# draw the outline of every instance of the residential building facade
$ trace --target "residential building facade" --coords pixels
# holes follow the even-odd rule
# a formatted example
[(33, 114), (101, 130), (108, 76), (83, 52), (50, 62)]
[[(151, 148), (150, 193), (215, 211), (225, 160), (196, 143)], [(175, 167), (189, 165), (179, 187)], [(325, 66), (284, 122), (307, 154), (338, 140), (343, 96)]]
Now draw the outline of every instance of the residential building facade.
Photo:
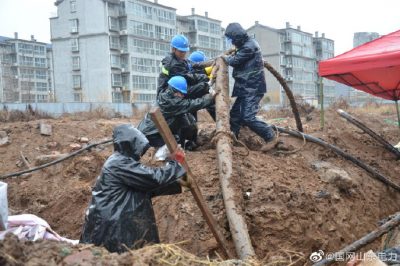
[(214, 58), (222, 54), (225, 49), (224, 35), (224, 31), (221, 25), (221, 21), (213, 19), (208, 17), (208, 12), (205, 12), (204, 16), (196, 14), (193, 7), (191, 15), (185, 16), (177, 16), (177, 28), (178, 32), (188, 37), (190, 44), (191, 53), (193, 51), (200, 50), (204, 52), (207, 58)]
[[(323, 32), (320, 37), (318, 32), (315, 32), (315, 36), (314, 36), (313, 40), (315, 51), (316, 60), (317, 64), (321, 61), (334, 57), (334, 41), (326, 38)], [(336, 82), (322, 77), (322, 84), (324, 99), (325, 104), (329, 104), (335, 101), (336, 95), (335, 90)], [(317, 88), (317, 95), (319, 104), (321, 100), (319, 87), (318, 72), (316, 76)], [(318, 66), (315, 70), (318, 71)]]
[(14, 38), (0, 37), (0, 102), (18, 103), (49, 102), (54, 101), (53, 94), (53, 82), (52, 73), (53, 73), (51, 61), (52, 55), (51, 45), (35, 41), (33, 34), (30, 40), (18, 39), (18, 33), (15, 33)]
[(371, 41), (380, 37), (379, 33), (375, 32), (355, 32), (353, 38), (353, 48), (354, 48), (363, 44)]
[[(317, 89), (318, 81), (317, 64), (318, 60), (329, 55), (333, 56), (334, 45), (332, 40), (326, 39), (325, 36), (314, 38), (312, 34), (302, 31), (300, 27), (292, 28), (289, 23), (286, 23), (286, 27), (282, 29), (277, 29), (262, 25), (257, 22), (247, 30), (249, 35), (255, 38), (260, 44), (264, 59), (268, 62), (285, 78), (286, 82), (294, 94), (302, 97), (304, 101), (314, 105), (318, 104), (318, 94)], [(266, 73), (268, 90), (267, 97), (269, 103), (275, 105), (288, 105), (288, 100), (279, 82), (270, 73)], [(333, 88), (329, 87), (324, 90), (325, 98), (329, 99), (334, 98)]]
[[(95, 0), (91, 1), (77, 0), (58, 0), (56, 4), (58, 12), (57, 17), (51, 18), (51, 37), (53, 46), (56, 95), (57, 101), (66, 102), (119, 102), (148, 103), (154, 101), (156, 97), (156, 91), (161, 60), (171, 51), (170, 41), (175, 34), (182, 33), (188, 36), (191, 43), (196, 44), (195, 49), (205, 50), (206, 54), (211, 55), (216, 54), (216, 48), (222, 51), (221, 45), (216, 45), (210, 38), (215, 38), (214, 26), (220, 30), (220, 22), (209, 18), (195, 15), (178, 19), (174, 8), (158, 4), (157, 0), (153, 2), (142, 0)], [(200, 33), (204, 33), (210, 40), (200, 44)], [(219, 40), (222, 44), (221, 32), (219, 32)], [(204, 25), (208, 22), (207, 31)]]

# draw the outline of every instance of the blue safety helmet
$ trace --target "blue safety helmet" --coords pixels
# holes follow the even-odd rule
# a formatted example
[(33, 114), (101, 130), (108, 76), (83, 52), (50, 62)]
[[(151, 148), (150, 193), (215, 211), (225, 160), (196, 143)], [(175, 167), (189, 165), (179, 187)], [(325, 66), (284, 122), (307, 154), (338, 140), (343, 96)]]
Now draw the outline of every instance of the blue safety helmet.
[(187, 38), (185, 36), (181, 35), (176, 35), (172, 38), (171, 42), (171, 46), (174, 48), (175, 48), (180, 51), (185, 52), (189, 51), (189, 42)]
[(198, 63), (206, 61), (207, 59), (205, 55), (202, 51), (195, 51), (191, 53), (188, 59), (193, 62), (196, 63)]
[(187, 83), (185, 78), (181, 76), (175, 76), (170, 79), (169, 79), (168, 83), (171, 87), (180, 92), (184, 94), (187, 94)]

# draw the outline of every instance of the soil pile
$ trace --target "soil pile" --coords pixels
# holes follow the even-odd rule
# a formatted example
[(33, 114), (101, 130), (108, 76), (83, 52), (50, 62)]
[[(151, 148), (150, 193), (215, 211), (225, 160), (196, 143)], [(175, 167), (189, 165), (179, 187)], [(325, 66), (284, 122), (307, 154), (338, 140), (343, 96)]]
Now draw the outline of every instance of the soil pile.
[[(309, 263), (308, 256), (314, 251), (322, 250), (331, 252), (336, 251), (376, 228), (377, 222), (400, 209), (400, 194), (374, 179), (367, 173), (350, 162), (319, 146), (281, 134), (280, 138), (288, 150), (299, 150), (295, 153), (260, 152), (262, 142), (249, 130), (242, 130), (240, 139), (250, 150), (237, 143), (234, 148), (234, 175), (242, 190), (240, 201), (257, 256), (263, 262), (281, 260), (290, 256), (300, 264)], [(112, 146), (99, 146), (89, 152), (32, 174), (4, 180), (9, 184), (8, 199), (11, 214), (32, 213), (46, 220), (59, 235), (74, 239), (79, 239), (85, 211), (90, 199), (91, 188), (105, 160), (112, 152)], [(0, 131), (7, 131), (11, 143), (7, 146), (0, 147), (0, 163), (1, 175), (22, 170), (20, 152), (32, 163), (37, 156), (56, 152), (67, 153), (74, 149), (73, 144), (86, 145), (78, 140), (82, 137), (87, 137), (90, 143), (110, 138), (113, 126), (122, 123), (132, 123), (127, 119), (90, 119), (82, 121), (66, 117), (61, 119), (47, 119), (41, 121), (52, 125), (53, 131), (51, 136), (40, 135), (37, 125), (39, 121), (2, 123)], [(176, 243), (184, 241), (180, 246), (189, 252), (201, 257), (215, 257), (219, 249), (190, 192), (186, 191), (179, 195), (159, 197), (154, 199), (155, 212), (162, 243)], [(341, 118), (333, 111), (327, 113), (325, 130), (319, 130), (319, 114), (314, 110), (304, 121), (305, 133), (313, 135), (339, 147), (371, 166), (396, 183), (400, 185), (400, 165), (393, 156), (368, 136)], [(193, 152), (187, 152), (187, 159), (208, 204), (229, 242), (232, 243), (220, 188), (215, 149), (212, 148), (212, 131), (215, 127), (207, 119), (203, 119), (200, 125), (202, 138), (208, 145)], [(394, 120), (394, 115), (371, 113), (373, 114), (354, 113), (356, 117), (393, 144), (400, 142), (400, 132), (397, 127), (386, 122)], [(266, 119), (279, 126), (295, 128), (294, 119), (275, 112), (261, 114)], [(143, 160), (147, 164), (155, 165), (149, 151)], [(14, 241), (10, 244), (25, 249), (37, 244), (18, 244)], [(380, 249), (378, 240), (367, 248)], [(50, 252), (42, 257), (44, 263), (48, 262)], [(36, 245), (44, 245), (51, 250), (51, 245), (44, 242)], [(54, 256), (54, 263), (60, 263), (59, 257)], [(28, 254), (32, 248), (23, 253)]]

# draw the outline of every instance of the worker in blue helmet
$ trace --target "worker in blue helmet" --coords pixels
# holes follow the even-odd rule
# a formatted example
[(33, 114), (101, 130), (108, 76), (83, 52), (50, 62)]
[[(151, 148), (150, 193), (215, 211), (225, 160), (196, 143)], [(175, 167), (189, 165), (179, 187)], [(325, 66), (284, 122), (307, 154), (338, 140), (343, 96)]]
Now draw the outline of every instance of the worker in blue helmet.
[(204, 53), (205, 52), (199, 51), (196, 51), (192, 52), (189, 56), (188, 60), (194, 63), (199, 63), (203, 62), (207, 60), (207, 58)]
[[(211, 76), (212, 66), (206, 67), (199, 64), (207, 60), (207, 58), (204, 52), (198, 50), (191, 53), (188, 58), (189, 62), (190, 62), (191, 72), (195, 74), (206, 75), (211, 80)], [(200, 98), (209, 93), (210, 88), (208, 82), (199, 82), (189, 88), (189, 91), (187, 97), (193, 99)], [(215, 122), (216, 118), (215, 105), (208, 106), (206, 109)], [(197, 112), (192, 113), (197, 121)]]
[[(192, 150), (196, 148), (197, 128), (196, 120), (192, 113), (214, 104), (214, 100), (215, 94), (208, 94), (203, 97), (194, 99), (187, 98), (188, 88), (187, 82), (185, 78), (181, 76), (175, 76), (167, 81), (168, 86), (166, 90), (162, 91), (158, 96), (157, 103), (173, 134), (182, 147), (187, 150)], [(150, 146), (156, 147), (160, 147), (164, 145), (164, 142), (151, 118), (147, 112), (144, 119), (139, 124), (137, 128), (146, 136), (149, 141)]]
[(196, 74), (191, 71), (191, 66), (190, 62), (186, 59), (187, 53), (190, 49), (188, 39), (183, 35), (175, 35), (171, 41), (171, 53), (166, 56), (161, 62), (161, 71), (158, 80), (157, 96), (161, 92), (165, 91), (168, 86), (168, 80), (175, 76), (181, 76), (185, 78), (187, 82), (189, 87), (188, 92), (190, 95), (190, 87), (199, 83), (203, 82), (208, 82), (208, 77), (204, 74)]

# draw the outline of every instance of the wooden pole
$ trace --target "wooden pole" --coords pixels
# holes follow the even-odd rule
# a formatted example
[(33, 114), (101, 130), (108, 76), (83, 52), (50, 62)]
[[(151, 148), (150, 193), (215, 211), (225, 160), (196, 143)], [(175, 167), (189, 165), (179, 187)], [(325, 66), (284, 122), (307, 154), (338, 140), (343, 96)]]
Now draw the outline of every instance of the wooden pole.
[(296, 122), (297, 130), (303, 133), (303, 129), (302, 124), (297, 106), (292, 92), (284, 79), (279, 72), (274, 69), (268, 62), (264, 61), (264, 66), (278, 81), (284, 90), (287, 96), (292, 109), (293, 114)]
[(219, 170), (220, 181), (224, 200), (225, 207), (230, 229), (237, 253), (241, 259), (245, 259), (256, 256), (253, 248), (245, 220), (242, 215), (243, 211), (239, 208), (238, 203), (234, 200), (242, 198), (239, 187), (236, 185), (239, 183), (232, 174), (232, 165), (233, 161), (232, 152), (232, 140), (230, 128), (230, 120), (229, 116), (230, 104), (228, 74), (228, 67), (221, 57), (216, 60), (217, 69), (216, 80), (216, 92), (218, 93), (216, 97), (216, 137), (217, 155)]
[(301, 139), (305, 138), (307, 140), (320, 145), (331, 150), (337, 154), (348, 160), (367, 171), (373, 178), (394, 189), (400, 193), (400, 186), (395, 183), (378, 172), (373, 168), (335, 146), (324, 141), (318, 138), (296, 131), (280, 127), (276, 127), (279, 131), (299, 138)]
[(362, 123), (354, 117), (349, 114), (343, 110), (339, 109), (337, 111), (339, 114), (341, 116), (354, 125), (361, 129), (381, 144), (382, 144), (384, 148), (396, 155), (397, 159), (399, 159), (400, 157), (400, 151), (397, 149), (383, 138)]
[(400, 225), (400, 212), (397, 212), (394, 217), (381, 226), (376, 230), (368, 234), (337, 252), (330, 256), (314, 264), (313, 266), (322, 266), (329, 265), (335, 262), (335, 258), (342, 257), (347, 253), (354, 252), (372, 242), (384, 234), (388, 232), (394, 228)]
[[(222, 251), (225, 258), (234, 258), (234, 256), (229, 250), (224, 237), (220, 232), (220, 230), (206, 202), (205, 201), (188, 164), (185, 159), (182, 164), (185, 169), (187, 173), (187, 178), (190, 183), (190, 190), (208, 225), (212, 233), (220, 246)], [(175, 153), (178, 148), (178, 144), (173, 136), (171, 131), (162, 114), (158, 107), (154, 107), (150, 112), (150, 115), (158, 130), (163, 139), (167, 146), (171, 154)]]

